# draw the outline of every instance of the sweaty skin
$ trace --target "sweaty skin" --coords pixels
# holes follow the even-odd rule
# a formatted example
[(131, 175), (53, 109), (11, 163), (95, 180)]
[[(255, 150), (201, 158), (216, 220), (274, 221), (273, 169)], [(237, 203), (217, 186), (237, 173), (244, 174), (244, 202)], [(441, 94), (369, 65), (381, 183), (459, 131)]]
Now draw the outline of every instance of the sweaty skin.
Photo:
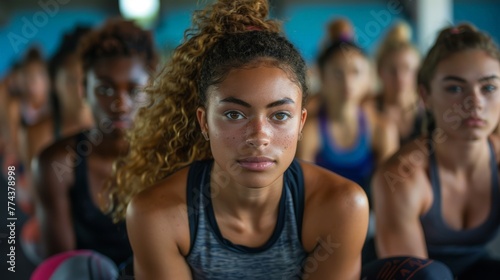
[[(302, 94), (299, 88), (281, 68), (258, 65), (250, 68), (232, 69), (222, 82), (209, 88), (206, 107), (200, 107), (197, 114), (202, 130), (208, 134), (214, 160), (211, 187), (219, 187), (216, 195), (211, 194), (216, 220), (223, 236), (233, 243), (251, 247), (260, 246), (268, 240), (273, 232), (278, 214), (278, 203), (283, 185), (283, 172), (287, 169), (294, 157), (299, 134), (308, 114), (302, 108)], [(305, 183), (305, 205), (302, 232), (302, 243), (305, 250), (313, 256), (329, 256), (320, 262), (315, 270), (307, 271), (309, 279), (360, 279), (361, 250), (367, 230), (368, 214), (368, 203), (363, 190), (353, 183), (319, 167), (302, 162)], [(129, 205), (127, 212), (127, 225), (130, 241), (134, 251), (134, 272), (137, 279), (192, 279), (190, 269), (185, 259), (190, 249), (190, 236), (186, 204), (186, 187), (188, 166), (137, 195)], [(228, 178), (223, 184), (216, 180), (214, 174)]]

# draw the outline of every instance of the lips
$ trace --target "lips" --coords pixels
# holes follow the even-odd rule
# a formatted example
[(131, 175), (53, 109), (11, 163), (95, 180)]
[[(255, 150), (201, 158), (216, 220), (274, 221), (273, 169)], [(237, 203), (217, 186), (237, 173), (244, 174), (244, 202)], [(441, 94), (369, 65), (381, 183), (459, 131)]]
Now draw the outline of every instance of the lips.
[(266, 157), (262, 157), (258, 156), (260, 157), (249, 157), (241, 159), (237, 161), (240, 166), (245, 169), (252, 171), (263, 171), (267, 170), (272, 167), (276, 164), (274, 160), (270, 158)]
[(482, 127), (486, 125), (486, 121), (483, 119), (475, 117), (468, 117), (470, 118), (463, 119), (462, 123), (467, 126), (472, 127)]
[(112, 123), (112, 125), (116, 128), (121, 129), (125, 129), (130, 128), (130, 127), (132, 123), (131, 119), (127, 118), (113, 118), (115, 119), (111, 119)]

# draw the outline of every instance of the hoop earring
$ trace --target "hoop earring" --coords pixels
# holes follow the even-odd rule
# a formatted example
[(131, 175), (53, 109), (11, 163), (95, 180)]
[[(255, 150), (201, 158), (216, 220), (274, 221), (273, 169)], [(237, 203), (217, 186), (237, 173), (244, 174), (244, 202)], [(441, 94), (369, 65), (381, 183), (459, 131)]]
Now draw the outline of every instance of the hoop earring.
[(202, 134), (206, 141), (209, 141), (210, 140), (207, 132), (206, 131), (202, 131)]

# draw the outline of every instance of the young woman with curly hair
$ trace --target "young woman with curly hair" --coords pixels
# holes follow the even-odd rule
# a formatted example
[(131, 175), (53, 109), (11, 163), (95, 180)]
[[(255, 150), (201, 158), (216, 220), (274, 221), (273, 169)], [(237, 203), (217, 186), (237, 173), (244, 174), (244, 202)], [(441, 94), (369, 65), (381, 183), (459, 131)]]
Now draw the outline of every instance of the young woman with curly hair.
[(305, 78), (306, 66), (298, 52), (282, 34), (277, 22), (268, 19), (268, 1), (244, 1), (222, 0), (194, 14), (194, 26), (187, 31), (185, 40), (176, 50), (171, 60), (149, 88), (149, 104), (140, 110), (129, 138), (131, 149), (127, 156), (118, 161), (115, 175), (109, 189), (111, 205), (117, 219), (125, 218), (134, 255), (134, 270), (137, 279), (296, 279), (302, 277), (310, 279), (359, 279), (362, 247), (367, 228), (368, 206), (366, 195), (358, 185), (317, 166), (293, 160), (307, 114), (303, 104), (307, 94)]

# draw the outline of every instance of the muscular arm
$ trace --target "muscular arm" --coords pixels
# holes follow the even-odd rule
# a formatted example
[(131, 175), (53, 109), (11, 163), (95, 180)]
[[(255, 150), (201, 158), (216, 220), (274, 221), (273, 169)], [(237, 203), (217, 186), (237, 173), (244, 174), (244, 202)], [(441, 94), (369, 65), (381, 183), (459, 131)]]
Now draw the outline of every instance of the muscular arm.
[[(361, 268), (361, 253), (368, 227), (368, 202), (364, 191), (357, 185), (325, 170), (321, 170), (316, 176), (317, 184), (317, 189), (307, 195), (303, 232), (305, 246), (309, 247), (312, 241), (314, 248), (304, 266), (304, 279), (318, 280), (329, 279), (359, 279)], [(310, 184), (315, 180), (309, 179)], [(305, 174), (308, 168), (304, 168)]]
[[(187, 222), (187, 213), (186, 206), (178, 202), (183, 200), (176, 195), (170, 192), (168, 194), (154, 190), (148, 190), (136, 196), (129, 205), (127, 211), (126, 220), (129, 239), (134, 253), (134, 272), (136, 279), (192, 279), (189, 267), (182, 252), (179, 239), (185, 238), (189, 241), (189, 228)], [(164, 186), (168, 188), (173, 186)]]
[(35, 198), (36, 216), (39, 222), (41, 230), (41, 237), (43, 252), (46, 257), (61, 252), (75, 249), (76, 245), (75, 236), (72, 224), (70, 201), (68, 192), (69, 188), (73, 181), (73, 166), (69, 166), (65, 158), (66, 155), (63, 150), (53, 146), (43, 152), (39, 157), (34, 159), (33, 163)]
[(421, 214), (424, 196), (422, 190), (426, 188), (425, 175), (426, 174), (414, 167), (408, 172), (412, 175), (405, 177), (399, 171), (404, 169), (398, 167), (396, 160), (391, 160), (387, 165), (382, 167), (376, 174), (372, 182), (374, 206), (374, 210), (376, 215), (376, 227), (377, 233), (375, 237), (378, 258), (382, 258), (394, 256), (412, 256), (422, 258), (428, 258), (426, 247), (425, 239), (419, 218)]

